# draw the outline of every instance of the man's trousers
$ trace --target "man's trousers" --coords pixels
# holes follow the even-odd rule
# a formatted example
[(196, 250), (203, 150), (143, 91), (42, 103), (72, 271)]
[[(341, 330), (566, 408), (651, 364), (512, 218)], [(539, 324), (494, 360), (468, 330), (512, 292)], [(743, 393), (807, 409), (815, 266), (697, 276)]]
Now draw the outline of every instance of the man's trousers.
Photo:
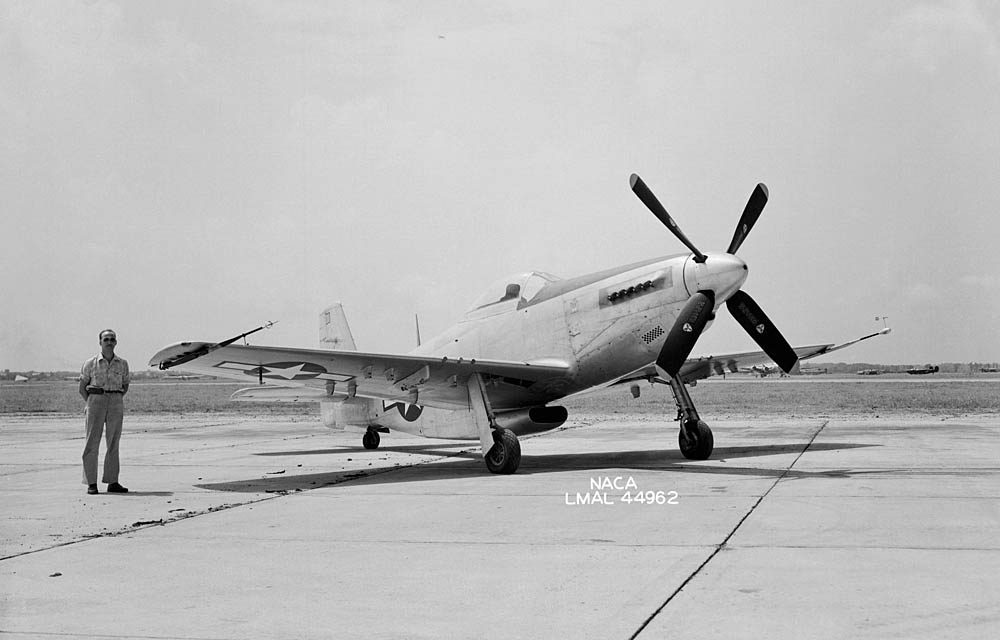
[(97, 484), (97, 471), (100, 443), (103, 431), (106, 439), (106, 450), (103, 471), (103, 483), (116, 483), (119, 479), (119, 445), (122, 429), (124, 411), (123, 394), (117, 393), (105, 393), (88, 395), (86, 413), (86, 442), (82, 457), (83, 461), (83, 482), (88, 485)]

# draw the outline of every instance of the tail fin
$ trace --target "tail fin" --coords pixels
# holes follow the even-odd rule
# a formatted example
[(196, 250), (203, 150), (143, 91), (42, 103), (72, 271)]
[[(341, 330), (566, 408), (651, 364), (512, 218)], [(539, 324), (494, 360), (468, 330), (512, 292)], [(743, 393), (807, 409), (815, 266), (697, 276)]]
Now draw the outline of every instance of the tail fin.
[(357, 349), (344, 312), (342, 304), (338, 302), (320, 312), (320, 327), (319, 332), (320, 346), (324, 348), (356, 351)]

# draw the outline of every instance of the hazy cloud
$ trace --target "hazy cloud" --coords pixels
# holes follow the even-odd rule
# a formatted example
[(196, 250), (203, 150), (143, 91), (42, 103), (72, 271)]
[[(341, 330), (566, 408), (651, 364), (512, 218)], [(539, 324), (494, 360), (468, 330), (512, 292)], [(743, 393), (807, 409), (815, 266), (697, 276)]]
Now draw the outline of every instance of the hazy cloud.
[(967, 275), (960, 278), (960, 282), (964, 285), (979, 289), (994, 289), (1000, 287), (1000, 276), (993, 274), (983, 274), (979, 275)]
[(1000, 73), (1000, 40), (997, 35), (1000, 26), (995, 17), (986, 16), (980, 3), (973, 0), (956, 0), (948, 2), (924, 3), (908, 7), (890, 22), (888, 27), (877, 36), (881, 46), (889, 55), (902, 57), (914, 64), (923, 72), (933, 75), (941, 71), (943, 65), (951, 63), (953, 59), (968, 56), (980, 57), (989, 63), (995, 72)]

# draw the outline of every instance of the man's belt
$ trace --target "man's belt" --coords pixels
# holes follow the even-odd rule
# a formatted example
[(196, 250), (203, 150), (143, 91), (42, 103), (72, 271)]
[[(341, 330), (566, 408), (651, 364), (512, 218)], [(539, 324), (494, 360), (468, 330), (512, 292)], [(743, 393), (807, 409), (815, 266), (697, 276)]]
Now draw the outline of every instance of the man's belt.
[(95, 388), (87, 387), (87, 393), (92, 395), (113, 394), (122, 394), (125, 392), (122, 390), (106, 390), (102, 388)]

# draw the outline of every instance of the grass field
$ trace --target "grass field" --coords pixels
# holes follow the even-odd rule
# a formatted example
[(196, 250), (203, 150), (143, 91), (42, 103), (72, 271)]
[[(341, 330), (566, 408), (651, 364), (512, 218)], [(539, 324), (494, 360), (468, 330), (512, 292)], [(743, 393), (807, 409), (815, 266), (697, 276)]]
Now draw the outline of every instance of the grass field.
[[(895, 414), (937, 414), (948, 415), (1000, 413), (1000, 378), (932, 379), (894, 378), (879, 379), (797, 377), (780, 379), (713, 379), (701, 382), (689, 391), (700, 414), (707, 417), (748, 416), (819, 416), (824, 417), (869, 415), (873, 417)], [(605, 412), (651, 413), (664, 411), (664, 404), (674, 405), (670, 391), (658, 385), (654, 390), (645, 384), (640, 386), (642, 394), (639, 399), (633, 399), (627, 390), (615, 391), (613, 395), (591, 398), (583, 397), (575, 401), (578, 406)]]
[[(125, 400), (127, 411), (142, 413), (244, 413), (249, 415), (266, 414), (293, 414), (318, 413), (317, 405), (293, 403), (254, 403), (234, 402), (229, 399), (232, 393), (241, 388), (246, 388), (246, 384), (197, 381), (176, 383), (166, 382), (132, 383)], [(56, 382), (22, 383), (5, 383), (0, 386), (0, 414), (19, 413), (82, 413), (85, 404), (78, 391), (78, 383), (66, 381)]]
[[(699, 411), (705, 418), (736, 416), (785, 416), (789, 417), (856, 415), (882, 416), (894, 414), (1000, 414), (1000, 377), (939, 378), (885, 377), (880, 378), (802, 377), (757, 379), (742, 377), (705, 380), (689, 390)], [(229, 401), (230, 394), (246, 385), (222, 382), (196, 381), (134, 383), (126, 397), (127, 411), (138, 413), (234, 413), (248, 415), (318, 415), (317, 405), (310, 403), (242, 403)], [(0, 383), (0, 414), (81, 413), (84, 405), (75, 382)], [(650, 414), (673, 414), (674, 404), (669, 389), (662, 385), (640, 384), (641, 397), (634, 400), (626, 387), (593, 393), (562, 402), (572, 412)]]

